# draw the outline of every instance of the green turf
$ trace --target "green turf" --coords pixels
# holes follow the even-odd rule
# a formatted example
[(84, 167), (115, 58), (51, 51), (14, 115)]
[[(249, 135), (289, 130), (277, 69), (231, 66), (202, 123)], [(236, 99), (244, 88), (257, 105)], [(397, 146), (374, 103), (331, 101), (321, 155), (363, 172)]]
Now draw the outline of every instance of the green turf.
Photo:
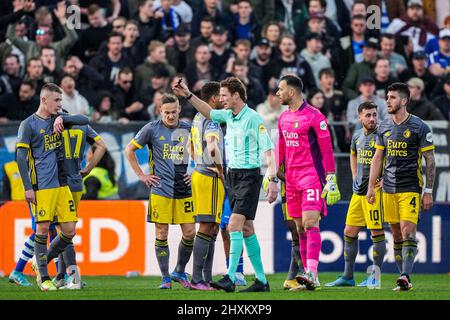
[[(206, 292), (188, 290), (181, 287), (178, 283), (173, 283), (173, 290), (159, 290), (160, 277), (134, 277), (130, 278), (109, 276), (99, 277), (86, 277), (82, 278), (87, 282), (87, 287), (80, 291), (72, 291), (40, 292), (32, 277), (28, 277), (34, 286), (24, 288), (8, 282), (8, 277), (0, 278), (0, 300), (7, 299), (25, 299), (29, 300), (56, 299), (104, 300), (117, 299), (124, 300), (128, 299), (137, 300), (145, 299), (150, 300), (223, 300), (227, 299), (236, 300), (352, 300), (379, 300), (383, 299), (394, 300), (450, 300), (450, 275), (444, 274), (418, 274), (413, 276), (414, 291), (405, 292), (392, 292), (397, 274), (382, 274), (382, 288), (378, 290), (369, 290), (365, 288), (352, 287), (342, 288), (331, 288), (323, 287), (325, 283), (335, 279), (338, 273), (320, 273), (320, 279), (323, 288), (313, 292), (309, 291), (295, 292), (283, 290), (282, 285), (286, 274), (282, 273), (268, 276), (272, 291), (265, 293), (226, 293), (222, 291)], [(363, 279), (364, 274), (358, 273), (355, 278), (358, 282)]]

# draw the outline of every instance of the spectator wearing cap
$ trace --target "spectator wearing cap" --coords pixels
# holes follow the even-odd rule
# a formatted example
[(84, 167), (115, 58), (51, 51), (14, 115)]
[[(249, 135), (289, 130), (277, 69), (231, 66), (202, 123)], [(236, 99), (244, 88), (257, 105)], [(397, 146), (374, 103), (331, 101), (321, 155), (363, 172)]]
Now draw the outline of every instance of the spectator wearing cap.
[(160, 12), (155, 13), (153, 7), (153, 0), (138, 0), (138, 10), (132, 18), (138, 22), (139, 34), (143, 41), (147, 44), (153, 40), (162, 40), (161, 31), (161, 25), (162, 13)]
[(398, 17), (402, 17), (405, 13), (405, 4), (404, 0), (364, 0), (362, 1), (367, 7), (373, 5), (374, 5), (381, 9), (381, 32), (384, 33), (390, 24), (394, 19)]
[(368, 75), (373, 76), (375, 71), (373, 71), (375, 64), (378, 46), (378, 40), (374, 38), (369, 38), (365, 43), (363, 47), (363, 62), (355, 63), (351, 65), (342, 84), (342, 88), (345, 95), (348, 99), (353, 99), (357, 97), (358, 93), (359, 80), (364, 76)]
[(241, 39), (245, 39), (250, 41), (251, 43), (255, 43), (256, 39), (259, 35), (261, 31), (261, 26), (253, 13), (253, 6), (251, 0), (239, 0), (237, 3), (237, 12), (232, 15), (233, 22), (231, 25), (231, 39), (233, 43), (237, 40)]
[(190, 91), (194, 92), (195, 94), (199, 93), (204, 84), (209, 81), (215, 81), (219, 80), (220, 74), (217, 70), (211, 63), (211, 53), (207, 45), (202, 44), (197, 47), (195, 53), (195, 63), (187, 67), (183, 73), (185, 74), (189, 87)]
[(21, 121), (25, 119), (32, 114), (37, 111), (40, 102), (39, 97), (36, 93), (36, 86), (34, 82), (29, 80), (25, 80), (20, 85), (18, 93), (13, 93), (2, 95), (0, 98), (0, 123), (5, 122), (9, 120), (14, 121)]
[(206, 16), (201, 19), (200, 24), (200, 34), (191, 40), (191, 45), (194, 51), (198, 45), (203, 44), (209, 45), (211, 41), (211, 36), (215, 26), (213, 18), (209, 16)]
[(122, 68), (129, 67), (134, 67), (132, 59), (124, 55), (122, 51), (123, 47), (123, 35), (119, 33), (113, 32), (108, 36), (107, 45), (108, 51), (105, 53), (99, 53), (93, 57), (89, 63), (90, 66), (103, 76), (103, 88), (111, 88), (114, 84), (116, 80), (118, 73)]
[(76, 87), (80, 93), (82, 95), (86, 98), (92, 106), (97, 100), (97, 93), (102, 87), (104, 80), (103, 76), (90, 66), (82, 62), (80, 58), (76, 56), (69, 56), (65, 63), (63, 69), (63, 73), (71, 75), (75, 79), (76, 83)]
[(75, 47), (73, 53), (80, 57), (83, 62), (88, 63), (98, 52), (101, 44), (107, 37), (109, 33), (113, 31), (117, 32), (116, 30), (112, 30), (111, 25), (109, 25), (105, 17), (104, 12), (100, 6), (96, 4), (91, 4), (87, 9), (87, 15), (89, 23), (89, 27), (82, 31), (79, 39)]
[(82, 96), (76, 89), (76, 81), (71, 75), (65, 74), (61, 77), (60, 86), (63, 90), (62, 99), (62, 104), (65, 110), (69, 113), (73, 114), (77, 114), (88, 115), (90, 110), (89, 109), (89, 104), (85, 97)]
[(309, 64), (312, 70), (315, 80), (316, 87), (319, 87), (320, 84), (319, 75), (320, 70), (331, 67), (331, 63), (329, 58), (323, 54), (321, 51), (323, 47), (322, 40), (322, 35), (319, 33), (309, 33), (306, 38), (306, 48), (302, 50), (300, 54), (302, 55)]
[(424, 82), (419, 78), (412, 78), (407, 82), (410, 93), (410, 99), (407, 106), (407, 111), (412, 114), (417, 116), (423, 120), (445, 120), (445, 118), (442, 114), (440, 110), (437, 108), (425, 97), (422, 94), (424, 90)]
[[(278, 22), (286, 32), (292, 35), (301, 35), (305, 25), (308, 16), (308, 12), (307, 1), (303, 0), (292, 1), (286, 0), (280, 0), (275, 2), (275, 13), (274, 20)], [(272, 42), (269, 36), (263, 35), (267, 38)]]
[(438, 79), (429, 71), (428, 66), (428, 57), (424, 51), (418, 51), (412, 54), (412, 68), (409, 68), (399, 75), (400, 80), (406, 83), (410, 79), (415, 77), (419, 78), (423, 81), (425, 85), (424, 92), (425, 96), (430, 97), (434, 89), (437, 85)]
[(433, 104), (438, 107), (441, 112), (446, 119), (446, 120), (450, 120), (450, 74), (447, 74), (444, 80), (443, 88), (444, 94), (437, 97), (433, 100)]
[(439, 51), (436, 51), (429, 56), (429, 70), (434, 76), (439, 77), (445, 74), (450, 73), (450, 29), (444, 28), (439, 33)]
[(160, 7), (155, 9), (155, 13), (161, 13), (162, 17), (160, 21), (161, 25), (161, 31), (163, 35), (163, 40), (166, 41), (169, 39), (174, 37), (176, 29), (183, 23), (181, 16), (172, 6), (172, 0), (160, 0)]
[(175, 33), (175, 42), (174, 46), (166, 48), (167, 60), (169, 64), (174, 67), (177, 72), (184, 71), (187, 66), (194, 62), (194, 51), (195, 51), (190, 43), (191, 35), (189, 26), (186, 24), (181, 24), (177, 29)]
[[(190, 5), (183, 0), (172, 0), (171, 6), (180, 16), (183, 23), (185, 23), (190, 24), (193, 18), (193, 11)], [(153, 4), (153, 8), (158, 8), (162, 6), (160, 0), (155, 0)]]
[[(346, 116), (347, 100), (341, 90), (335, 89), (335, 71), (331, 68), (326, 68), (319, 71), (320, 87), (324, 95), (324, 110), (329, 110), (332, 116), (331, 120), (346, 122), (347, 120)], [(351, 134), (348, 125), (334, 125), (333, 127), (337, 142), (337, 146), (341, 152), (347, 152), (350, 150)]]
[(347, 111), (347, 119), (352, 126), (354, 126), (354, 130), (361, 128), (361, 124), (358, 120), (358, 108), (361, 103), (366, 102), (372, 102), (376, 104), (378, 108), (378, 120), (381, 121), (388, 118), (387, 107), (386, 101), (382, 99), (375, 95), (375, 81), (373, 77), (365, 75), (361, 78), (359, 82), (358, 87), (360, 94), (359, 96), (353, 99), (348, 102)]
[(300, 50), (303, 50), (306, 46), (306, 37), (311, 33), (319, 33), (322, 37), (322, 43), (323, 47), (322, 52), (327, 55), (332, 57), (334, 53), (337, 57), (338, 55), (339, 46), (336, 38), (326, 35), (325, 20), (325, 15), (318, 13), (314, 13), (309, 16), (306, 26), (308, 28), (299, 36), (297, 36), (297, 45)]
[(230, 25), (230, 18), (227, 13), (221, 11), (218, 5), (218, 1), (212, 0), (203, 0), (200, 4), (198, 9), (195, 13), (191, 24), (192, 30), (192, 35), (195, 37), (200, 34), (199, 27), (200, 29), (200, 22), (202, 18), (206, 16), (210, 16), (213, 20), (215, 26), (219, 25), (226, 26)]
[(35, 41), (25, 40), (23, 38), (16, 36), (16, 24), (9, 24), (7, 31), (6, 36), (10, 42), (22, 52), (27, 60), (33, 57), (39, 56), (41, 47), (50, 46), (55, 49), (57, 60), (62, 62), (65, 57), (71, 49), (78, 39), (78, 35), (76, 31), (69, 28), (66, 24), (65, 12), (55, 11), (57, 13), (57, 17), (60, 23), (64, 27), (65, 37), (59, 41), (54, 41), (54, 31), (51, 27), (42, 25), (36, 30), (36, 34)]
[(258, 68), (261, 74), (256, 78), (261, 79), (261, 82), (266, 93), (268, 91), (268, 83), (269, 79), (268, 74), (269, 66), (273, 60), (271, 59), (272, 55), (272, 48), (269, 42), (266, 38), (261, 38), (257, 43), (254, 49), (255, 51), (255, 56), (250, 62), (250, 64)]
[(388, 59), (383, 56), (377, 59), (375, 64), (374, 71), (375, 77), (374, 75), (376, 91), (376, 95), (382, 99), (386, 99), (387, 91), (388, 86), (395, 82), (399, 82), (398, 78), (392, 75), (390, 71), (391, 71), (390, 63), (389, 59)]
[(146, 105), (137, 92), (133, 88), (133, 71), (129, 68), (122, 68), (119, 73), (115, 84), (111, 90), (111, 94), (114, 102), (114, 107), (119, 114), (121, 118), (126, 118), (118, 121), (125, 123), (129, 121), (145, 121), (149, 119), (147, 112), (143, 105)]
[(338, 68), (335, 69), (338, 70), (338, 83), (342, 83), (346, 74), (350, 67), (354, 63), (358, 63), (363, 61), (363, 47), (365, 43), (366, 39), (366, 20), (365, 15), (358, 14), (353, 16), (352, 15), (350, 27), (351, 31), (350, 35), (343, 37), (339, 39), (340, 45), (340, 53), (338, 54), (339, 60)]
[(279, 47), (280, 54), (268, 67), (268, 76), (269, 80), (268, 85), (268, 90), (276, 88), (278, 79), (287, 74), (293, 74), (301, 78), (304, 85), (305, 90), (308, 91), (316, 86), (316, 82), (311, 67), (304, 57), (296, 53), (296, 45), (293, 36), (287, 34), (283, 34)]
[(396, 48), (396, 43), (394, 35), (386, 33), (382, 33), (380, 43), (381, 52), (382, 56), (389, 60), (390, 66), (390, 70), (392, 75), (396, 76), (404, 71), (408, 68), (407, 63), (404, 57), (398, 53), (394, 52), (395, 46)]
[(170, 77), (175, 76), (176, 72), (175, 68), (167, 62), (166, 57), (166, 48), (163, 42), (156, 40), (154, 40), (149, 43), (148, 48), (148, 55), (145, 60), (143, 64), (139, 65), (135, 70), (135, 81), (134, 85), (136, 90), (140, 90), (144, 87), (150, 83), (150, 81), (154, 74), (154, 70), (155, 66), (160, 65), (164, 65), (168, 72)]
[[(269, 91), (269, 92), (264, 102), (261, 103), (256, 106), (256, 111), (260, 114), (270, 135), (274, 130), (276, 132), (278, 125), (278, 120), (280, 115), (287, 109), (287, 105), (282, 105), (280, 99), (276, 96), (277, 89), (273, 89)], [(271, 135), (271, 138), (276, 138), (274, 137)]]
[[(211, 53), (211, 64), (213, 68), (217, 69), (220, 74), (224, 72), (227, 67), (227, 65), (232, 68), (232, 61), (228, 60), (234, 60), (235, 56), (228, 40), (228, 32), (226, 28), (221, 25), (217, 25), (214, 29), (211, 38), (211, 42), (209, 46)], [(230, 72), (231, 68), (227, 71)]]
[(409, 0), (407, 6), (406, 15), (394, 19), (386, 30), (386, 32), (396, 35), (406, 35), (411, 37), (414, 45), (414, 51), (423, 50), (427, 42), (440, 32), (439, 31), (437, 25), (430, 19), (424, 16), (422, 0)]

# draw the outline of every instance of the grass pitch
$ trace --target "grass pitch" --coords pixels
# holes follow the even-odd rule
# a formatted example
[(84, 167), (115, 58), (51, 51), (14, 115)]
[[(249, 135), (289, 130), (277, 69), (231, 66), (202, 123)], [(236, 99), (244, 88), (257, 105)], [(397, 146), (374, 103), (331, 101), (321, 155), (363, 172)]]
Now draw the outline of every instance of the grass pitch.
[[(391, 290), (395, 285), (395, 281), (398, 275), (394, 274), (382, 274), (381, 290), (370, 290), (366, 288), (350, 287), (333, 288), (323, 287), (325, 283), (332, 281), (340, 274), (336, 273), (320, 273), (321, 290), (295, 292), (284, 290), (282, 286), (285, 279), (285, 272), (267, 276), (272, 290), (266, 293), (228, 293), (221, 291), (208, 292), (188, 290), (183, 288), (180, 284), (174, 282), (172, 290), (163, 290), (157, 289), (161, 281), (160, 277), (134, 277), (130, 278), (115, 276), (82, 277), (87, 284), (83, 290), (75, 291), (40, 292), (32, 276), (27, 277), (34, 286), (25, 288), (8, 282), (8, 277), (0, 278), (0, 300), (132, 300), (450, 300), (450, 275), (444, 274), (414, 274), (412, 278), (414, 290), (406, 292), (395, 292)], [(358, 273), (354, 276), (357, 282), (362, 281), (366, 274)], [(250, 284), (251, 276), (247, 276), (247, 280)], [(219, 279), (220, 275), (214, 278)]]

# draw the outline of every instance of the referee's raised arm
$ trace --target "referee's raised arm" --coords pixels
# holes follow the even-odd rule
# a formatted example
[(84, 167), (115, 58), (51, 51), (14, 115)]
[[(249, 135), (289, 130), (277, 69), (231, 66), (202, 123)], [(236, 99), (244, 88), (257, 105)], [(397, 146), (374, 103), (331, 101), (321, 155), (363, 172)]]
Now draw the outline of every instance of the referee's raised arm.
[(190, 91), (186, 84), (184, 83), (182, 78), (178, 78), (177, 84), (171, 88), (173, 91), (177, 96), (186, 98), (196, 110), (206, 117), (209, 121), (211, 119), (210, 114), (212, 108), (205, 102), (191, 92)]

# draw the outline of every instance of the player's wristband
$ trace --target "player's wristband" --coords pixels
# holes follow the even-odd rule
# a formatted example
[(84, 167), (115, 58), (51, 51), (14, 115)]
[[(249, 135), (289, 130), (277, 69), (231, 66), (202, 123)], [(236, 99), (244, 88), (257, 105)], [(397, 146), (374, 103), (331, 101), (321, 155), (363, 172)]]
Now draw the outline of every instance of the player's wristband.
[(194, 93), (190, 93), (186, 98), (188, 100), (190, 100), (192, 98), (193, 94)]
[(425, 188), (424, 191), (424, 193), (432, 194), (433, 192), (432, 188)]

